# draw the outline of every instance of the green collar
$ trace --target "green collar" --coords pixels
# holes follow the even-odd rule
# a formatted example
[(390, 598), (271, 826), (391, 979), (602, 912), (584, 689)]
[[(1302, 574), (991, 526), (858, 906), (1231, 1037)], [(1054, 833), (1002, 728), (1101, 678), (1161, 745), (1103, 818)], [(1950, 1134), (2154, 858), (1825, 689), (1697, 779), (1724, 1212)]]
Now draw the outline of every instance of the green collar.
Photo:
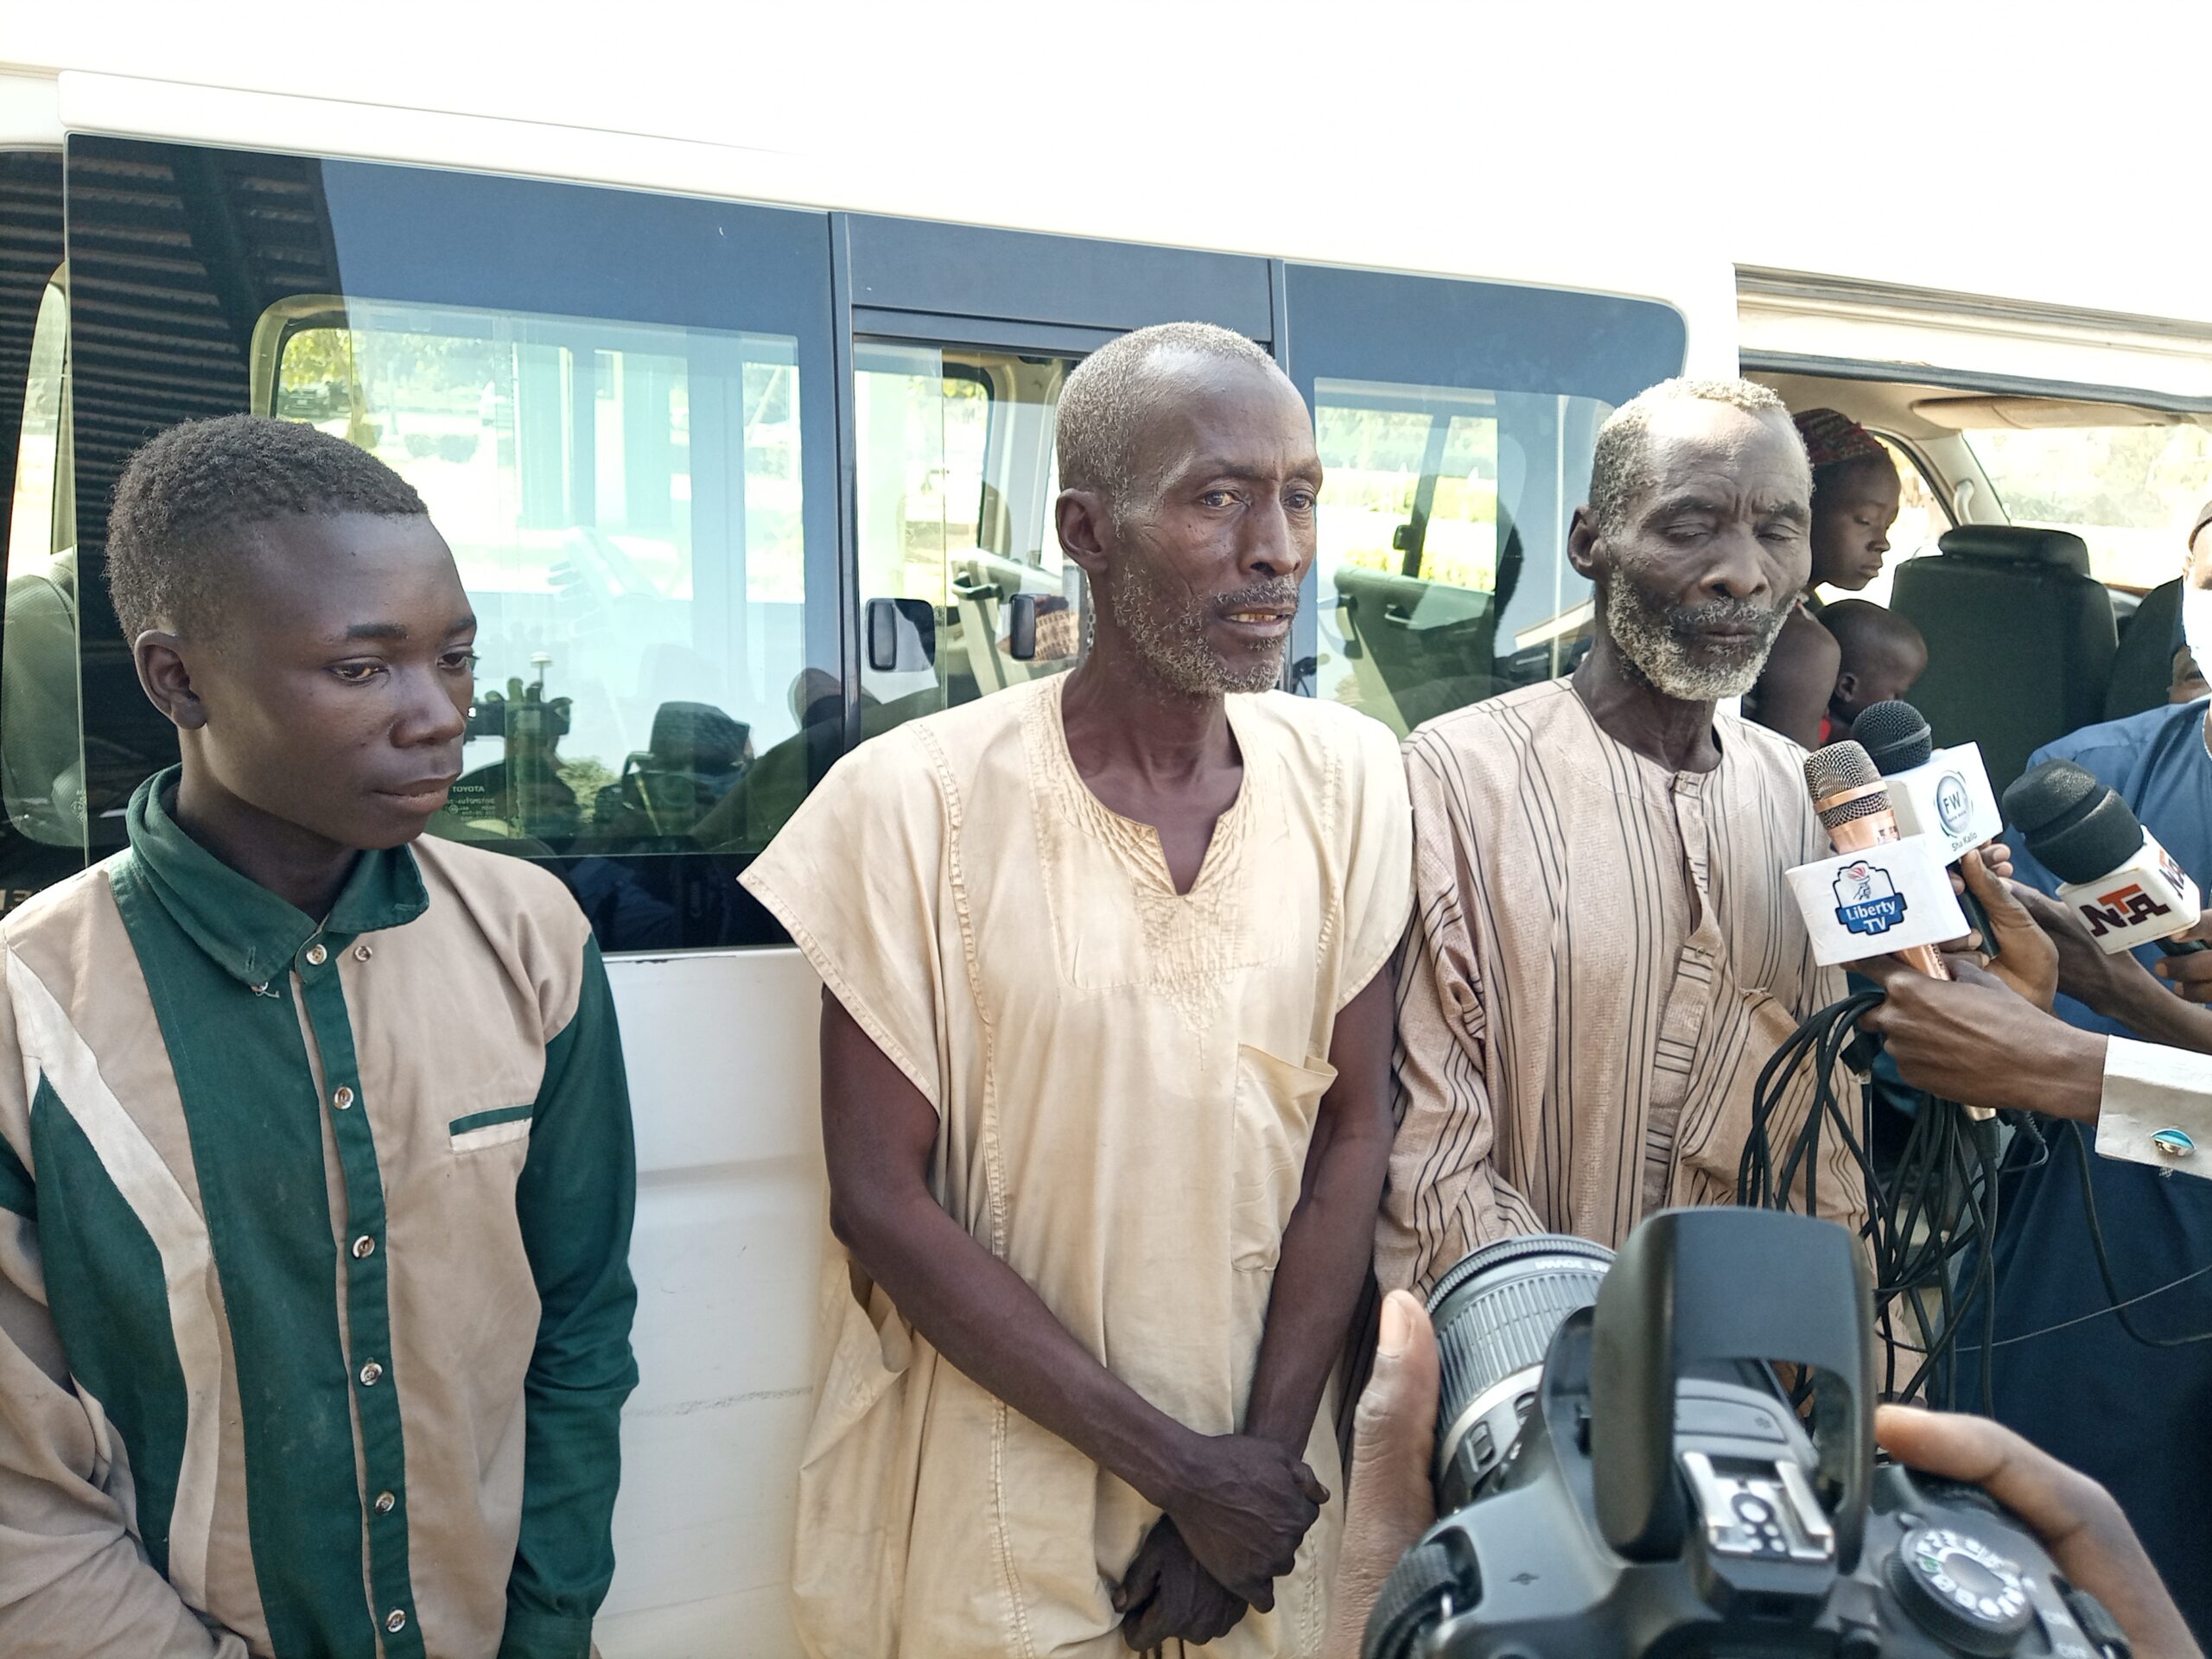
[(160, 904), (199, 947), (231, 975), (257, 989), (290, 968), (296, 954), (318, 933), (334, 942), (404, 925), (424, 912), (429, 901), (416, 860), (406, 847), (360, 853), (326, 921), (321, 924), (214, 856), (177, 826), (164, 801), (173, 794), (181, 768), (173, 766), (142, 783), (130, 800), (126, 818), (131, 859)]

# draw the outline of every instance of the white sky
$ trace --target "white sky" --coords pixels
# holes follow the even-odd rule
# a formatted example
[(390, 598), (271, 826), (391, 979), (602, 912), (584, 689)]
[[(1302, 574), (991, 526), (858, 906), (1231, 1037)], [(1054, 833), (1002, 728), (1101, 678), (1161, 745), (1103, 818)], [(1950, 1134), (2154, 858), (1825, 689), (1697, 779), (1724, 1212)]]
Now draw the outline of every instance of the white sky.
[(1173, 0), (836, 3), (833, 0), (553, 0), (527, 8), (493, 0), (396, 0), (348, 13), (269, 0), (23, 0), (0, 7), (0, 66), (67, 67), (682, 137), (806, 154), (865, 154), (916, 175), (983, 169), (1055, 194), (1166, 191), (1278, 203), (1286, 225), (1309, 220), (1349, 194), (1408, 217), (1471, 215), (1501, 236), (1661, 241), (1688, 255), (2212, 321), (2204, 166), (2212, 105), (2212, 4), (2204, 0), (1828, 4), (1699, 0), (1662, 4)]

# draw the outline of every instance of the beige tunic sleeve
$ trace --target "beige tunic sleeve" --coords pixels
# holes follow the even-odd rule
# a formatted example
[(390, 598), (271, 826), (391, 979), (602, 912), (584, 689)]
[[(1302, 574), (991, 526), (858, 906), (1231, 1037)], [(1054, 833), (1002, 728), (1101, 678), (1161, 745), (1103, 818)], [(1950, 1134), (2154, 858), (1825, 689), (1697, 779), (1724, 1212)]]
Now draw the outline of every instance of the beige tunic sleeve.
[[(71, 1382), (66, 1355), (48, 1306), (38, 1242), (34, 1161), (29, 1143), (26, 1072), (7, 995), (0, 988), (0, 1651), (12, 1659), (246, 1659), (243, 1640), (205, 1624), (154, 1569), (130, 1534), (116, 1489), (128, 1482), (112, 1430), (89, 1409)], [(13, 969), (4, 944), (0, 944), (0, 976)]]
[(1441, 1274), (1474, 1248), (1504, 1236), (1541, 1230), (1525, 1199), (1505, 1181), (1494, 1163), (1495, 1122), (1486, 1077), (1488, 1025), (1479, 966), (1462, 900), (1465, 855), (1448, 812), (1442, 780), (1418, 750), (1408, 749), (1404, 761), (1414, 825), (1414, 917), (1399, 963), (1395, 1111), (1399, 1120), (1378, 1225), (1375, 1267), (1382, 1289), (1408, 1288), (1424, 1295)]
[(910, 725), (864, 742), (836, 764), (740, 880), (784, 925), (843, 1007), (943, 1116), (944, 1096), (939, 1011), (948, 1005), (938, 923), (947, 904), (947, 853), (957, 834), (959, 804), (940, 757), (923, 732)]
[(1394, 733), (1381, 722), (1362, 717), (1357, 723), (1357, 741), (1344, 776), (1345, 798), (1340, 810), (1348, 829), (1340, 963), (1336, 1002), (1339, 1012), (1382, 969), (1404, 938), (1412, 900), (1413, 839), (1405, 773)]

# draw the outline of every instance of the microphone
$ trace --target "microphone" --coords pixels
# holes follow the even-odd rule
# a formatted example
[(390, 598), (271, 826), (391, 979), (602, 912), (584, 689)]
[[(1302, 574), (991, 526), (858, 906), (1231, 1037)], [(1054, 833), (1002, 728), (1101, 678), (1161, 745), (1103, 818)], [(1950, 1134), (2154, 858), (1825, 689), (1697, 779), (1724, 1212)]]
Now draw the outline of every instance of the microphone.
[(2056, 759), (2033, 767), (2006, 789), (2003, 804), (2005, 816), (2019, 828), (2028, 849), (2062, 882), (2057, 897), (2074, 908), (2105, 953), (2114, 954), (2152, 944), (2169, 956), (2206, 950), (2203, 942), (2177, 943), (2172, 936), (2189, 931), (2200, 918), (2199, 890), (2115, 792), (2074, 762)]
[[(1804, 764), (1808, 788), (1822, 825), (1839, 855), (1857, 852), (1903, 839), (1887, 788), (1866, 751), (1856, 741), (1847, 740), (1824, 747), (1808, 756)], [(1898, 950), (1897, 957), (1924, 975), (1941, 980), (1951, 978), (1940, 953), (1933, 945), (1918, 945)]]
[[(1864, 748), (1884, 779), (1902, 836), (1926, 835), (1956, 873), (1961, 859), (2001, 833), (2004, 821), (1976, 744), (1936, 749), (1926, 719), (1910, 703), (1891, 699), (1867, 706), (1854, 721), (1849, 736)], [(1960, 895), (1960, 903), (1971, 925), (1980, 933), (1984, 950), (1994, 957), (1998, 944), (1980, 903), (1969, 887)]]

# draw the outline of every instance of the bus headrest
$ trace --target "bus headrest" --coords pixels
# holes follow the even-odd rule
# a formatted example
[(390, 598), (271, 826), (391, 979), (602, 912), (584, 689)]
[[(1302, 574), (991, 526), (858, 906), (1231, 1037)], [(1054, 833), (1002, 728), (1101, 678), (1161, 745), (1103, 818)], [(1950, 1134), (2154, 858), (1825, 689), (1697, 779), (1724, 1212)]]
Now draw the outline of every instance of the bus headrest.
[(2028, 526), (1975, 524), (1956, 526), (1940, 536), (1938, 546), (1944, 556), (1978, 562), (2044, 566), (2066, 570), (2087, 577), (2090, 573), (2088, 549), (2082, 537), (2069, 531)]

